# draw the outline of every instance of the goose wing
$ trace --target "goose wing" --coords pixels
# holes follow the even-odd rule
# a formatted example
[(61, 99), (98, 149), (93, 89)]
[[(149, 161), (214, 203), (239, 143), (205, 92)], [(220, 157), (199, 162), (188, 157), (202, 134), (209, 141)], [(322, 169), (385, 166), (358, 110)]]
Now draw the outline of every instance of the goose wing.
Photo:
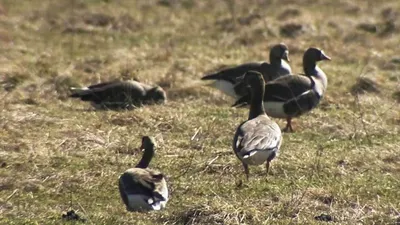
[[(297, 75), (287, 75), (277, 78), (277, 79), (267, 83), (265, 87), (264, 102), (274, 101), (275, 102), (286, 102), (299, 96), (308, 91), (312, 90), (315, 84), (313, 80), (307, 76)], [(234, 107), (238, 107), (246, 105), (250, 102), (250, 94), (246, 94), (237, 100), (233, 105)]]
[(75, 91), (76, 92), (69, 96), (72, 97), (79, 98), (84, 101), (91, 101), (97, 103), (102, 103), (106, 102), (111, 103), (119, 103), (131, 101), (135, 102), (136, 101), (142, 99), (145, 95), (145, 91), (141, 85), (137, 83), (129, 82), (110, 82), (106, 84), (100, 84), (89, 86), (88, 88)]
[(264, 63), (258, 63), (254, 62), (252, 63), (248, 63), (233, 67), (221, 70), (219, 72), (207, 75), (201, 78), (203, 80), (224, 80), (229, 82), (233, 84), (237, 84), (237, 78), (244, 75), (247, 71), (252, 70), (262, 72), (261, 69), (261, 65)]
[(282, 138), (280, 129), (278, 125), (267, 117), (266, 115), (263, 115), (251, 120), (249, 120), (240, 125), (237, 130), (235, 135), (234, 142), (233, 142), (236, 155), (240, 157), (252, 151), (257, 150), (272, 150), (280, 147), (281, 140)]
[(302, 114), (307, 112), (311, 110), (317, 106), (321, 98), (321, 96), (314, 90), (309, 90), (294, 98), (286, 102), (283, 107), (284, 107), (284, 111), (289, 115), (293, 117), (302, 115)]
[(121, 175), (119, 185), (122, 196), (122, 192), (126, 195), (133, 194), (140, 194), (148, 196), (150, 198), (154, 198), (155, 201), (164, 201), (169, 197), (164, 193), (167, 187), (166, 186), (166, 182), (162, 173), (153, 170), (137, 168), (133, 168), (126, 171), (125, 173)]
[(86, 88), (88, 89), (95, 89), (105, 87), (110, 85), (114, 85), (120, 83), (121, 81), (116, 80), (114, 81), (104, 82), (96, 84), (91, 85)]
[(285, 102), (298, 96), (308, 91), (313, 88), (314, 84), (313, 80), (306, 76), (298, 75), (287, 75), (279, 78), (266, 84), (265, 90), (264, 101), (272, 101)]

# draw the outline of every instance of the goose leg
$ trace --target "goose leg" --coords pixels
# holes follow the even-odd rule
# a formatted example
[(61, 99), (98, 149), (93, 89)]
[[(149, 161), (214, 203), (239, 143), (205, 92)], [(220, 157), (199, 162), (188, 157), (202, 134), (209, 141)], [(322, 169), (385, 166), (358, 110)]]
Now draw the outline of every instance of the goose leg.
[(288, 119), (287, 117), (287, 124), (285, 128), (284, 127), (283, 132), (293, 132), (293, 129), (291, 123), (291, 119), (293, 119), (289, 117)]
[(249, 179), (249, 169), (247, 164), (243, 163), (242, 163), (244, 168), (244, 172), (245, 172), (247, 180)]
[(270, 164), (270, 161), (267, 161), (266, 166), (266, 173), (268, 176)]

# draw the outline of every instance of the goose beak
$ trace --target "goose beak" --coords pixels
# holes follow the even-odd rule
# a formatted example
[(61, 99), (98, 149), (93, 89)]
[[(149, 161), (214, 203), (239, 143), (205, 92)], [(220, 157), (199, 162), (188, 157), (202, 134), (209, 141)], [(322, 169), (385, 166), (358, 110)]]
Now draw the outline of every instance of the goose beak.
[(321, 60), (331, 60), (331, 57), (327, 56), (324, 52), (321, 52)]
[(287, 50), (283, 53), (282, 58), (282, 59), (287, 60), (285, 61), (290, 62), (289, 55), (289, 51)]

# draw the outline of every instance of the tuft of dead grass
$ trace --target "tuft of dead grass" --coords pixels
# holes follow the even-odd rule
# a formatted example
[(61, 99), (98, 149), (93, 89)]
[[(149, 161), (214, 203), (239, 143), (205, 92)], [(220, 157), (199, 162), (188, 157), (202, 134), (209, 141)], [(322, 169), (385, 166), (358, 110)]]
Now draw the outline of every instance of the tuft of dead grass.
[(17, 73), (15, 74), (5, 74), (1, 82), (1, 84), (4, 90), (9, 92), (15, 89), (16, 87), (24, 82), (24, 80), (28, 79), (28, 76), (23, 74)]
[(377, 83), (371, 79), (364, 77), (359, 77), (356, 82), (351, 88), (351, 93), (354, 95), (358, 94), (371, 93), (380, 93), (380, 89), (381, 89)]

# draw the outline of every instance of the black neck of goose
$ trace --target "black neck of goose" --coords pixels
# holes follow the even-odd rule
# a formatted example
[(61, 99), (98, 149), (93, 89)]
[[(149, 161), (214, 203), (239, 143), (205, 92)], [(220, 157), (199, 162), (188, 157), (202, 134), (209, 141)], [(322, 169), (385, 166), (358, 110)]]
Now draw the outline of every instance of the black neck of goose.
[(138, 164), (137, 163), (136, 168), (147, 168), (149, 165), (151, 160), (152, 160), (154, 153), (154, 147), (150, 147), (150, 148), (145, 149), (142, 157)]
[(282, 59), (278, 57), (274, 57), (273, 55), (270, 55), (270, 64), (273, 65), (281, 65), (282, 63)]
[(264, 106), (263, 103), (263, 99), (265, 91), (265, 89), (264, 82), (260, 82), (262, 81), (258, 82), (254, 82), (254, 84), (251, 84), (251, 98), (250, 107), (249, 118), (247, 119), (252, 119), (257, 117), (257, 116), (265, 114)]
[(303, 68), (305, 75), (309, 76), (316, 75), (315, 73), (317, 64), (315, 63), (317, 62), (303, 59)]

